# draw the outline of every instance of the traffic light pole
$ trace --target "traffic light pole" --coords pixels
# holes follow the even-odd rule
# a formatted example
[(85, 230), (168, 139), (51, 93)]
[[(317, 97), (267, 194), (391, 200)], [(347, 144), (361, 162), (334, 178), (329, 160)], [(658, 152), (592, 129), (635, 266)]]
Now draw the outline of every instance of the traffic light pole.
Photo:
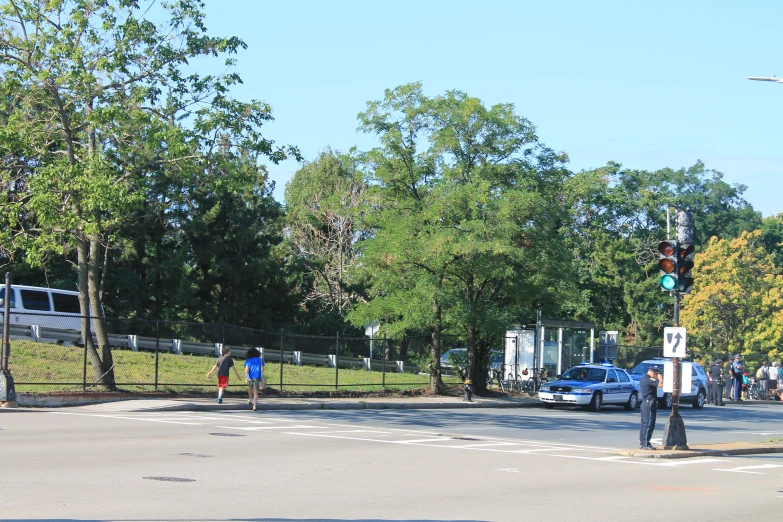
[[(680, 361), (679, 357), (674, 357), (672, 361), (672, 376), (673, 380), (672, 395), (672, 405), (671, 412), (665, 424), (663, 440), (663, 445), (665, 449), (688, 450), (686, 432), (684, 423), (679, 413), (679, 401), (681, 380), (680, 377)], [(677, 292), (674, 292), (674, 309), (673, 318), (675, 327), (679, 327), (679, 312), (681, 295)]]

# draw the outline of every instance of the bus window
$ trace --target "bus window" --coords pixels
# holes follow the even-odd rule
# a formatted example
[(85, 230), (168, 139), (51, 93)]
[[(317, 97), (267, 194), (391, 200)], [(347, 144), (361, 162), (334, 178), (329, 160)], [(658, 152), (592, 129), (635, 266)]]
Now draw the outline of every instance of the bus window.
[(55, 312), (69, 313), (80, 314), (81, 312), (78, 295), (64, 294), (52, 291), (52, 298)]
[(20, 291), (23, 308), (27, 310), (51, 311), (48, 292), (32, 290), (20, 289)]
[[(0, 306), (5, 306), (5, 287), (1, 287), (3, 288), (0, 288)], [(15, 308), (15, 294), (12, 289), (11, 293), (10, 304), (10, 308)]]

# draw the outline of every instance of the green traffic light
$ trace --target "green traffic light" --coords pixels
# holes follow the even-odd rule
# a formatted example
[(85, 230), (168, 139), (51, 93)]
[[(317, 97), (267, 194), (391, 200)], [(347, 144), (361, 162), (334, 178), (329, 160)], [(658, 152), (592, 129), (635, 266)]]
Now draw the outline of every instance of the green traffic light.
[(668, 274), (661, 276), (659, 281), (662, 288), (668, 291), (673, 290), (676, 285), (677, 281), (673, 276)]

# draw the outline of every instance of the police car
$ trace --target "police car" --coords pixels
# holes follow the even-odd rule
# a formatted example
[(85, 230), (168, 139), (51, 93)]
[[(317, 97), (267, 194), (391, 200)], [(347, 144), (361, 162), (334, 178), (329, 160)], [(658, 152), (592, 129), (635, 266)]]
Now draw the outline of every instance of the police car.
[(638, 406), (639, 402), (638, 382), (634, 381), (625, 370), (615, 367), (610, 363), (593, 364), (588, 362), (570, 369), (560, 376), (558, 380), (544, 384), (539, 392), (539, 398), (547, 408), (552, 408), (558, 404), (579, 405), (592, 411), (599, 411), (602, 406), (611, 404), (624, 406), (628, 410), (633, 410)]

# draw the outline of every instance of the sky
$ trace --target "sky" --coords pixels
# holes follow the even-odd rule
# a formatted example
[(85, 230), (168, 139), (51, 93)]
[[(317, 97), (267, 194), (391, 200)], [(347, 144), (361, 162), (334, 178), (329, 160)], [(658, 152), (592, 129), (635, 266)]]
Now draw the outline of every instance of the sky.
[[(231, 91), (238, 100), (260, 99), (272, 105), (275, 121), (265, 126), (264, 135), (278, 144), (296, 144), (308, 161), (328, 147), (347, 152), (353, 145), (364, 151), (378, 145), (375, 137), (357, 132), (357, 117), (369, 101), (382, 99), (385, 89), (420, 80), (428, 97), (458, 89), (488, 104), (510, 103), (536, 126), (541, 143), (568, 154), (572, 171), (597, 168), (612, 160), (632, 169), (682, 168), (702, 160), (708, 168), (722, 172), (727, 183), (748, 185), (744, 197), (766, 217), (783, 211), (783, 117), (783, 84), (749, 81), (747, 76), (783, 76), (779, 57), (783, 48), (783, 1), (734, 2), (717, 0), (680, 2), (576, 1), (407, 1), (206, 0), (206, 25), (212, 35), (239, 36), (249, 47), (238, 55), (237, 70), (245, 83)], [(301, 165), (290, 161), (268, 166), (278, 200), (283, 201), (285, 184)]]

